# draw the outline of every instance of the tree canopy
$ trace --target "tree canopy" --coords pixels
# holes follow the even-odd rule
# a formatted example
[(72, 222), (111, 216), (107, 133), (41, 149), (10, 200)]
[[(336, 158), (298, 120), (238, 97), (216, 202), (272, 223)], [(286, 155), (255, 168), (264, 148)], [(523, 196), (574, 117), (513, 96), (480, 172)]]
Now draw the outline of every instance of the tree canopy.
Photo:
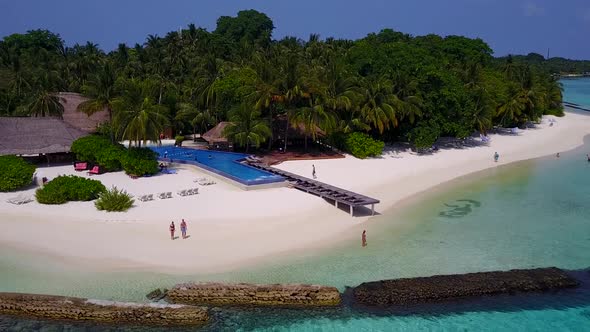
[[(191, 24), (182, 30), (169, 32), (165, 36), (149, 35), (143, 44), (121, 45), (107, 53), (91, 42), (67, 46), (59, 35), (45, 30), (34, 30), (5, 37), (0, 43), (0, 116), (61, 116), (58, 91), (81, 92), (90, 99), (79, 108), (88, 114), (105, 107), (110, 113), (113, 139), (128, 138), (138, 143), (158, 139), (158, 132), (169, 126), (184, 133), (205, 131), (221, 121), (233, 122), (227, 132), (242, 148), (278, 146), (282, 138), (285, 149), (289, 127), (303, 128), (304, 135), (317, 142), (319, 130), (326, 141), (359, 131), (381, 141), (409, 140), (417, 147), (429, 146), (440, 136), (466, 137), (476, 131), (484, 133), (495, 125), (514, 126), (537, 120), (545, 113), (558, 114), (562, 111), (561, 87), (553, 73), (590, 71), (587, 62), (554, 58), (546, 60), (539, 54), (494, 58), (492, 49), (483, 40), (457, 36), (440, 37), (436, 35), (416, 36), (386, 29), (357, 40), (326, 38), (313, 34), (306, 40), (290, 37), (272, 40), (274, 24), (266, 14), (247, 9), (232, 17), (219, 17), (215, 31), (210, 32)], [(277, 119), (287, 119), (285, 127), (276, 132)]]

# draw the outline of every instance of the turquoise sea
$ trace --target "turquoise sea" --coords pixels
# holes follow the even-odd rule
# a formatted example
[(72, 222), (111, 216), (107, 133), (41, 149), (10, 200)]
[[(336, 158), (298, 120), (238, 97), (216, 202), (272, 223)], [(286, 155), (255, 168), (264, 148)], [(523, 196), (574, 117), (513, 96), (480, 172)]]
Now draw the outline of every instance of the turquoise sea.
[[(385, 312), (369, 312), (357, 309), (345, 308), (310, 311), (257, 309), (247, 310), (213, 310), (213, 323), (202, 330), (211, 331), (538, 331), (590, 331), (590, 166), (585, 156), (590, 150), (590, 136), (583, 147), (561, 154), (561, 158), (547, 157), (499, 167), (461, 178), (430, 191), (367, 222), (368, 248), (360, 248), (360, 238), (344, 241), (329, 249), (297, 252), (281, 258), (270, 258), (252, 267), (217, 275), (182, 276), (157, 274), (138, 271), (101, 272), (85, 268), (81, 270), (65, 261), (0, 246), (0, 291), (12, 291), (69, 295), (106, 299), (143, 301), (145, 294), (154, 288), (169, 286), (177, 282), (191, 280), (213, 280), (269, 283), (280, 282), (300, 282), (333, 285), (341, 289), (371, 280), (441, 274), (554, 266), (569, 270), (583, 282), (581, 288), (547, 294), (505, 296), (407, 308)], [(111, 327), (49, 322), (0, 316), (0, 331), (86, 331), (121, 330), (130, 331), (159, 330), (142, 327)], [(568, 91), (574, 84), (580, 92), (590, 88), (590, 80), (564, 81), (566, 100), (583, 105), (584, 97)]]
[(575, 79), (567, 79), (561, 80), (564, 89), (563, 98), (564, 101), (577, 104), (586, 108), (590, 108), (590, 78), (579, 78)]

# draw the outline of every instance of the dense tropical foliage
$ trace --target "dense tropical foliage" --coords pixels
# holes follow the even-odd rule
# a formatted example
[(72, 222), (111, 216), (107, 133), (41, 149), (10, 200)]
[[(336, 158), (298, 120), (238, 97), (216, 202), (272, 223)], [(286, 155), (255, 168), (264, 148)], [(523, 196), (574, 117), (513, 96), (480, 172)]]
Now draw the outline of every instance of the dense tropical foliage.
[(106, 191), (106, 187), (99, 181), (71, 175), (61, 175), (48, 182), (41, 188), (36, 190), (36, 198), (39, 203), (44, 204), (63, 204), (69, 201), (90, 201), (98, 198), (100, 194)]
[[(561, 112), (561, 87), (551, 72), (586, 69), (584, 63), (572, 62), (571, 69), (560, 59), (545, 60), (540, 56), (493, 58), (491, 49), (484, 41), (457, 36), (442, 37), (433, 35), (415, 37), (388, 29), (355, 41), (330, 38), (321, 40), (317, 34), (304, 41), (293, 37), (272, 40), (273, 23), (264, 13), (249, 10), (239, 12), (237, 17), (220, 17), (215, 30), (210, 32), (191, 24), (184, 29), (173, 31), (163, 37), (149, 35), (144, 43), (129, 47), (123, 43), (107, 54), (92, 42), (67, 48), (58, 35), (42, 29), (9, 36), (0, 42), (0, 114), (5, 115), (61, 115), (58, 91), (81, 92), (90, 99), (78, 108), (89, 114), (105, 108), (111, 116), (111, 125), (102, 128), (115, 140), (126, 139), (140, 146), (147, 141), (158, 141), (160, 132), (171, 127), (177, 132), (202, 133), (221, 121), (232, 121), (225, 133), (243, 148), (287, 148), (289, 127), (303, 128), (306, 143), (321, 140), (333, 145), (336, 138), (357, 131), (380, 141), (410, 140), (417, 147), (428, 147), (440, 136), (466, 137), (476, 131), (484, 133), (496, 125), (515, 126), (538, 120), (542, 114)], [(282, 118), (280, 132), (274, 129)]]
[(13, 191), (29, 185), (33, 182), (33, 177), (36, 167), (33, 165), (28, 163), (20, 157), (12, 156), (0, 156), (0, 192)]
[(100, 166), (103, 171), (117, 171), (123, 169), (127, 174), (137, 176), (152, 175), (158, 172), (157, 156), (153, 151), (147, 148), (135, 148), (125, 149), (121, 144), (115, 143), (111, 143), (109, 139), (99, 135), (89, 135), (91, 136), (82, 137), (76, 140), (72, 144), (71, 150), (75, 155), (77, 160)]

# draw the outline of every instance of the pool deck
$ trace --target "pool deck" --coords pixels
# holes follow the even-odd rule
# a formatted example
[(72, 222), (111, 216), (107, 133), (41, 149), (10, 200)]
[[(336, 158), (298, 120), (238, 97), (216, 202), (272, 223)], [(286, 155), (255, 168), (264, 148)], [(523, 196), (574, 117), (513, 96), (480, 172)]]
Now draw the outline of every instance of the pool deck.
[(337, 187), (301, 176), (266, 165), (254, 160), (246, 160), (245, 162), (252, 166), (281, 176), (287, 179), (290, 185), (295, 188), (318, 196), (321, 198), (326, 198), (334, 201), (334, 205), (338, 208), (339, 203), (344, 204), (349, 206), (350, 215), (354, 217), (354, 208), (364, 206), (371, 205), (371, 215), (374, 215), (375, 211), (374, 206), (380, 202), (379, 200)]

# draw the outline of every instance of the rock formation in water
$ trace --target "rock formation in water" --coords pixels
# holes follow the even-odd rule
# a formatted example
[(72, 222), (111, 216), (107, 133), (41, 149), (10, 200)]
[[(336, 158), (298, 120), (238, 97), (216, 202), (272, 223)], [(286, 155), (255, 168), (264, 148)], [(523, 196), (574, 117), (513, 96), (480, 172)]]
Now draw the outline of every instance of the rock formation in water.
[(257, 306), (290, 306), (295, 307), (302, 306), (306, 307), (335, 306), (340, 305), (341, 299), (339, 291), (334, 287), (312, 285), (290, 284), (259, 285), (242, 283), (236, 284), (214, 283), (187, 283), (177, 285), (167, 292), (167, 301), (171, 303), (197, 305), (236, 306), (244, 305)]
[(90, 321), (102, 323), (115, 324), (125, 323), (130, 324), (162, 326), (187, 326), (204, 325), (208, 320), (208, 312), (206, 308), (181, 305), (143, 304), (106, 301), (57, 296), (10, 293), (0, 293), (0, 314), (4, 314), (58, 320)]
[(433, 302), (465, 297), (489, 295), (507, 293), (544, 291), (556, 289), (575, 287), (579, 285), (578, 281), (569, 276), (562, 270), (555, 268), (542, 268), (527, 270), (515, 270), (500, 272), (487, 272), (456, 275), (444, 275), (428, 277), (387, 280), (364, 283), (353, 289), (353, 295), (355, 303), (372, 306), (386, 306)]

